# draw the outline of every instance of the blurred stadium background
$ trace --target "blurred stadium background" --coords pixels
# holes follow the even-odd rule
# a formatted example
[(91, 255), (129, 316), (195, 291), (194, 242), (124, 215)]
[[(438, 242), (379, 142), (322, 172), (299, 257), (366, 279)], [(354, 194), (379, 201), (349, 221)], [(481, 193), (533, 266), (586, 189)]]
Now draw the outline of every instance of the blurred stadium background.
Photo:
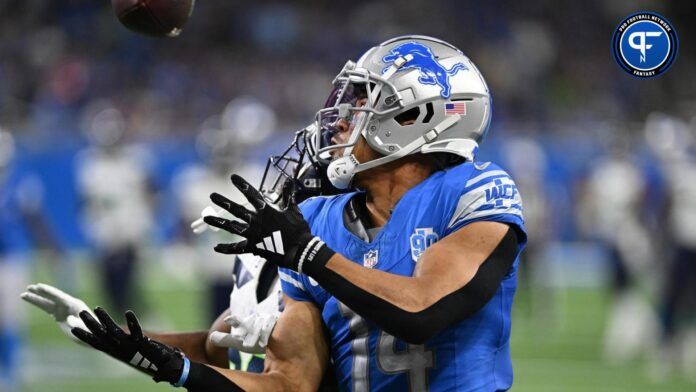
[[(221, 191), (228, 171), (258, 172), (269, 154), (280, 151), (295, 130), (308, 123), (330, 89), (330, 81), (345, 61), (384, 39), (414, 32), (440, 37), (460, 47), (481, 69), (494, 96), (494, 121), (480, 158), (496, 161), (513, 173), (523, 196), (531, 242), (525, 256), (515, 308), (512, 335), (516, 379), (514, 391), (696, 391), (696, 302), (694, 272), (696, 265), (696, 30), (696, 3), (691, 1), (466, 1), (444, 0), (418, 1), (199, 1), (182, 35), (174, 40), (138, 37), (118, 24), (106, 0), (0, 0), (0, 282), (0, 391), (152, 391), (169, 389), (67, 340), (47, 316), (21, 302), (18, 296), (28, 282), (47, 282), (82, 297), (89, 305), (137, 308), (149, 330), (207, 329), (213, 309), (224, 305), (229, 265), (209, 250), (214, 238), (192, 239), (187, 226), (197, 216), (211, 188)], [(658, 79), (638, 80), (622, 72), (610, 55), (610, 37), (619, 20), (636, 10), (658, 11), (676, 26), (682, 49), (673, 68)]]

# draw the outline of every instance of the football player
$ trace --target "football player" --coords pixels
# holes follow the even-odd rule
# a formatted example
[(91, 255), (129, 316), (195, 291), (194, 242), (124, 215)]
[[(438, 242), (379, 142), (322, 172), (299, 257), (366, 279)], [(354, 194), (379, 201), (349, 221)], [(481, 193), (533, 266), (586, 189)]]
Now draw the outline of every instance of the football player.
[(95, 111), (88, 128), (89, 147), (79, 153), (76, 162), (78, 191), (80, 196), (80, 212), (84, 229), (97, 258), (101, 282), (110, 305), (123, 311), (143, 304), (136, 302), (142, 296), (135, 295), (140, 289), (135, 278), (143, 248), (152, 233), (154, 184), (150, 174), (151, 155), (145, 148), (126, 143), (124, 119), (120, 111), (108, 105), (103, 109)]
[[(229, 306), (229, 294), (232, 287), (230, 276), (233, 266), (227, 255), (215, 254), (211, 249), (223, 233), (201, 233), (197, 235), (188, 229), (189, 223), (201, 217), (201, 211), (210, 203), (207, 195), (216, 190), (225, 189), (242, 198), (229, 183), (229, 173), (234, 172), (243, 172), (245, 177), (255, 182), (261, 179), (264, 167), (256, 158), (266, 155), (258, 150), (271, 135), (275, 122), (275, 113), (264, 104), (252, 98), (234, 98), (226, 107), (222, 114), (212, 116), (205, 120), (196, 139), (196, 150), (201, 160), (184, 166), (176, 172), (172, 179), (172, 189), (180, 215), (177, 236), (178, 243), (193, 253), (191, 258), (197, 260), (196, 267), (197, 278), (203, 283), (207, 290), (207, 318), (211, 322)], [(241, 126), (245, 118), (247, 127)]]
[(29, 171), (19, 163), (16, 144), (12, 133), (0, 127), (0, 392), (22, 391), (21, 374), (21, 352), (23, 348), (23, 332), (26, 328), (25, 312), (19, 306), (15, 296), (29, 280), (30, 272), (30, 262), (34, 256), (33, 249), (45, 249), (59, 256), (63, 253), (56, 239), (55, 234), (48, 223), (45, 215), (43, 198), (44, 194), (44, 183), (38, 175)]
[(26, 240), (22, 234), (22, 223), (26, 211), (24, 197), (20, 191), (23, 179), (13, 178), (12, 171), (15, 154), (15, 143), (13, 135), (0, 127), (0, 391), (18, 391), (20, 387), (20, 351), (22, 347), (21, 333), (25, 317), (17, 310), (16, 301), (11, 300), (16, 291), (27, 278), (28, 272), (29, 247)]
[(688, 124), (680, 119), (660, 113), (652, 113), (646, 121), (645, 134), (649, 145), (656, 155), (666, 188), (666, 194), (659, 222), (665, 222), (659, 231), (665, 247), (664, 254), (668, 255), (666, 262), (659, 302), (661, 336), (659, 348), (654, 355), (651, 372), (659, 378), (671, 372), (680, 370), (692, 380), (696, 374), (696, 344), (696, 332), (694, 310), (696, 306), (696, 233), (693, 229), (693, 223), (696, 218), (696, 154), (693, 133), (695, 123)]
[(240, 176), (232, 176), (232, 182), (246, 197), (254, 209), (249, 209), (216, 193), (210, 199), (238, 219), (207, 216), (205, 222), (245, 238), (242, 242), (217, 245), (215, 251), (228, 254), (253, 253), (280, 267), (286, 306), (268, 341), (264, 374), (254, 374), (222, 369), (196, 362), (143, 337), (133, 314), (128, 315), (130, 335), (113, 326), (104, 310), (95, 311), (101, 325), (87, 312), (79, 313), (91, 332), (72, 330), (80, 339), (125, 362), (145, 359), (157, 365), (155, 380), (164, 380), (192, 391), (273, 390), (315, 391), (331, 357), (341, 389), (357, 391), (447, 391), (499, 391), (512, 387), (512, 367), (509, 350), (510, 316), (516, 285), (517, 258), (526, 241), (520, 196), (510, 176), (497, 165), (473, 161), (488, 128), (491, 115), (489, 90), (475, 65), (455, 47), (437, 39), (421, 36), (397, 37), (370, 49), (357, 63), (348, 62), (336, 79), (335, 102), (317, 113), (316, 125), (305, 130), (305, 148), (315, 162), (328, 162), (328, 176), (337, 188), (358, 189), (340, 195), (307, 199), (302, 205), (278, 209)]
[[(581, 228), (605, 250), (611, 273), (610, 284), (612, 302), (604, 337), (604, 356), (613, 363), (626, 362), (640, 357), (644, 351), (651, 352), (653, 345), (651, 337), (655, 334), (657, 318), (650, 300), (643, 293), (644, 288), (654, 286), (655, 251), (645, 212), (649, 210), (647, 202), (648, 185), (644, 174), (631, 153), (628, 135), (623, 135), (620, 139), (614, 140), (606, 156), (593, 160), (588, 178), (581, 190), (577, 213)], [(618, 128), (613, 134), (621, 134)]]

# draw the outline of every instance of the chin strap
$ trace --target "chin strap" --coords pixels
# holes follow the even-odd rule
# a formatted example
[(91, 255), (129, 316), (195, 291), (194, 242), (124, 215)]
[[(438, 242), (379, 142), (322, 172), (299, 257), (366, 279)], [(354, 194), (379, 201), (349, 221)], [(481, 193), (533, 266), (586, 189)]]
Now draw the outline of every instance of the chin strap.
[(334, 187), (341, 189), (348, 189), (353, 179), (356, 169), (359, 164), (353, 153), (349, 155), (338, 158), (330, 163), (327, 169), (327, 177)]

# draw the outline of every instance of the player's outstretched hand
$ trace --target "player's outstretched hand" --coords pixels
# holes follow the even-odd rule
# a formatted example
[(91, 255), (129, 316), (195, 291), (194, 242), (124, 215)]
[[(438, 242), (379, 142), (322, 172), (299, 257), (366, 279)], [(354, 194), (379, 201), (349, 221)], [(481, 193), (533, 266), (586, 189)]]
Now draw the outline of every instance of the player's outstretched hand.
[(94, 348), (151, 376), (156, 382), (165, 381), (178, 386), (181, 381), (186, 379), (190, 363), (180, 350), (151, 339), (144, 335), (137, 318), (132, 311), (126, 311), (125, 316), (130, 333), (127, 333), (117, 325), (104, 309), (98, 307), (94, 310), (97, 320), (87, 311), (82, 311), (79, 315), (88, 331), (76, 328), (71, 331), (76, 337)]
[(53, 286), (41, 283), (28, 285), (26, 291), (19, 296), (25, 301), (39, 308), (52, 316), (62, 331), (71, 339), (82, 344), (82, 341), (76, 339), (71, 330), (75, 328), (87, 331), (87, 328), (79, 316), (80, 312), (84, 311), (91, 313), (89, 307), (81, 300), (72, 296)]
[(213, 202), (230, 213), (241, 221), (230, 220), (214, 216), (205, 216), (204, 221), (208, 224), (246, 238), (238, 243), (218, 244), (214, 250), (220, 253), (231, 254), (253, 253), (281, 267), (302, 271), (303, 264), (312, 262), (320, 252), (324, 263), (335, 253), (329, 250), (319, 238), (312, 235), (309, 227), (296, 205), (292, 204), (284, 210), (280, 210), (265, 201), (261, 193), (240, 176), (232, 174), (231, 181), (248, 200), (256, 211), (251, 211), (217, 193), (213, 193), (210, 197)]
[(279, 315), (272, 313), (260, 313), (254, 312), (242, 318), (232, 315), (225, 318), (224, 322), (231, 327), (230, 333), (225, 333), (217, 331), (212, 332), (210, 336), (210, 341), (215, 345), (219, 347), (233, 348), (245, 352), (255, 354), (264, 354), (269, 339)]

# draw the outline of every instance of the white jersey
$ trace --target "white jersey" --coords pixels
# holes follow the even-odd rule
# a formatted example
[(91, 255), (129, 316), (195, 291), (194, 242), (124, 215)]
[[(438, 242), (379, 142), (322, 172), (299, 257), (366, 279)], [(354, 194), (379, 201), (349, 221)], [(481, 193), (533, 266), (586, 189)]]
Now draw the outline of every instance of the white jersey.
[(588, 181), (587, 211), (591, 216), (592, 228), (602, 239), (614, 242), (617, 235), (623, 229), (640, 225), (638, 213), (645, 190), (645, 183), (638, 169), (628, 161), (617, 159), (609, 159), (598, 162)]
[(267, 297), (259, 302), (256, 294), (259, 283), (259, 279), (262, 269), (267, 262), (265, 259), (252, 254), (242, 254), (238, 256), (240, 264), (239, 272), (239, 276), (235, 276), (235, 288), (232, 292), (230, 298), (230, 312), (241, 320), (253, 313), (268, 313), (279, 314), (282, 301), (282, 291), (280, 279), (276, 278), (268, 290)]
[[(237, 195), (238, 191), (233, 187), (227, 174), (218, 173), (206, 166), (198, 164), (194, 164), (184, 168), (173, 178), (172, 187), (179, 207), (179, 211), (185, 221), (188, 222), (194, 221), (201, 217), (201, 211), (207, 206), (211, 205), (209, 197), (212, 192), (216, 192), (230, 197), (234, 200), (239, 200), (241, 195)], [(235, 196), (230, 196), (233, 192)]]
[[(282, 291), (276, 267), (267, 264), (266, 260), (252, 254), (243, 254), (238, 257), (234, 268), (235, 285), (230, 296), (230, 314), (224, 321), (231, 326), (229, 333), (213, 332), (210, 339), (217, 346), (230, 348), (229, 357), (234, 369), (256, 372), (263, 372), (263, 354), (268, 343), (270, 336), (283, 308)], [(260, 283), (264, 292), (259, 293), (263, 298), (259, 301), (257, 294)], [(267, 280), (273, 276), (272, 282)]]
[(671, 232), (674, 240), (678, 245), (691, 249), (696, 249), (696, 161), (685, 157), (679, 160), (668, 163), (665, 166), (671, 201), (671, 206), (668, 217)]
[(86, 203), (83, 218), (86, 234), (99, 246), (108, 248), (139, 243), (148, 238), (152, 224), (152, 214), (149, 198), (147, 166), (148, 158), (145, 150), (134, 147), (124, 147), (108, 152), (103, 150), (91, 149), (84, 151), (78, 158), (78, 184), (80, 192)]
[[(240, 204), (247, 204), (245, 197), (231, 184), (230, 175), (235, 170), (231, 169), (229, 173), (220, 173), (207, 166), (195, 164), (184, 168), (176, 176), (173, 181), (172, 186), (179, 208), (181, 215), (185, 222), (192, 222), (200, 218), (204, 208), (213, 205), (210, 199), (210, 193), (217, 192)], [(216, 253), (213, 249), (217, 243), (227, 243), (241, 240), (242, 239), (224, 231), (214, 232), (210, 230), (196, 236), (197, 258), (196, 264), (199, 270), (210, 279), (216, 280), (227, 279), (232, 268), (233, 256)], [(247, 168), (238, 173), (253, 183), (257, 182), (259, 178), (259, 168), (250, 164)]]

